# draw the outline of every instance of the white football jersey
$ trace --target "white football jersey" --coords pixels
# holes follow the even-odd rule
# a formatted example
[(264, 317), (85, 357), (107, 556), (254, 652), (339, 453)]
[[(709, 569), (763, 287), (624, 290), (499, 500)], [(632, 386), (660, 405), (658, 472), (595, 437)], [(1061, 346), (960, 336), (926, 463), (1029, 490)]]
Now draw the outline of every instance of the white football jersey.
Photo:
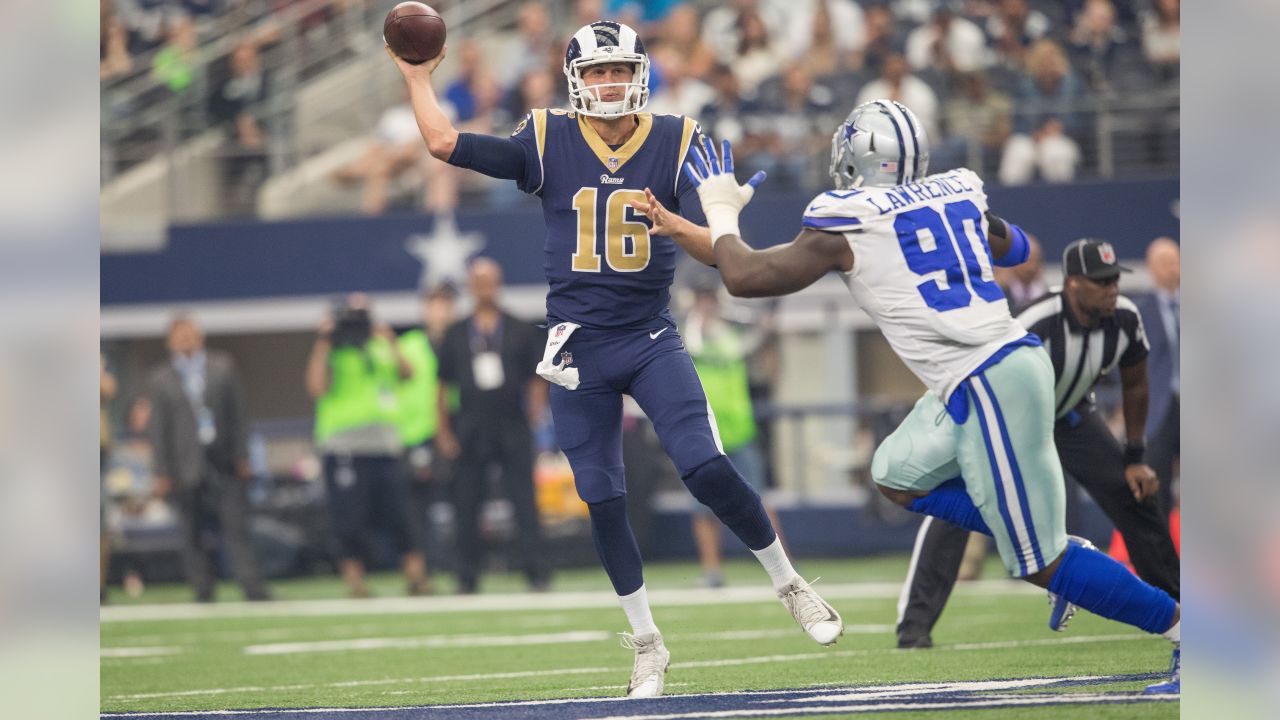
[(1028, 334), (1012, 316), (1002, 291), (994, 281), (991, 252), (987, 242), (986, 197), (980, 177), (966, 169), (958, 169), (892, 188), (864, 188), (827, 192), (814, 199), (805, 211), (803, 227), (844, 234), (854, 254), (854, 270), (842, 275), (853, 297), (871, 317), (904, 363), (944, 402), (963, 380), (1005, 345)]

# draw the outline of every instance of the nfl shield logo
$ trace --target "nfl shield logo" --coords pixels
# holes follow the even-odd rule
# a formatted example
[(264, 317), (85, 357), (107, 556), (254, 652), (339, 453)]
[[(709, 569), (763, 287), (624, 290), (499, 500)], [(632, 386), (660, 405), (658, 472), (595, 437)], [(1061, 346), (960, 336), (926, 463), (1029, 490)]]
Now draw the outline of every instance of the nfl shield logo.
[(561, 355), (561, 366), (567, 366), (573, 363), (573, 357), (571, 353), (567, 351), (563, 351)]
[(616, 172), (620, 164), (618, 157), (608, 157), (607, 164), (611, 172)]
[(1099, 245), (1099, 255), (1103, 263), (1110, 265), (1116, 263), (1116, 257), (1112, 244), (1104, 242)]
[(558, 338), (564, 334), (565, 329), (565, 325), (558, 325), (555, 330), (555, 337)]

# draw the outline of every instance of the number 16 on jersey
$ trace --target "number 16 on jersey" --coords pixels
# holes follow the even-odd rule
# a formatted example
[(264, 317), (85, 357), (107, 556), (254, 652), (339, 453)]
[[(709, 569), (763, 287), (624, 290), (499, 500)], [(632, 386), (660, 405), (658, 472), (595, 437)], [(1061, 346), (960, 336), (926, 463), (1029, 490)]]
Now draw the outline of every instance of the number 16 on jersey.
[[(610, 268), (617, 272), (640, 272), (648, 266), (651, 254), (649, 226), (627, 214), (634, 211), (629, 204), (634, 201), (644, 202), (646, 198), (643, 191), (631, 189), (617, 189), (607, 195), (605, 218), (605, 260)], [(577, 241), (576, 250), (572, 257), (572, 270), (576, 272), (601, 272), (601, 261), (597, 241), (597, 201), (599, 189), (584, 186), (573, 196), (573, 207), (577, 215)]]

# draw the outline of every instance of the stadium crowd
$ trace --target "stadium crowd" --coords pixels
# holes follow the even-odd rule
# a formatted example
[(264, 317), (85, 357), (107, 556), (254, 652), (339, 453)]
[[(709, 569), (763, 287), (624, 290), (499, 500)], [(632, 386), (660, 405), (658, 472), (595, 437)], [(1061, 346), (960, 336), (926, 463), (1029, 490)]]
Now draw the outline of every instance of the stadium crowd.
[[(1100, 123), (1117, 128), (1103, 113), (1120, 113), (1125, 119), (1113, 141), (1119, 164), (1133, 168), (1176, 166), (1179, 62), (1179, 0), (734, 0), (728, 3), (614, 0), (519, 4), (510, 32), (453, 35), (448, 63), (457, 67), (444, 95), (457, 124), (500, 133), (533, 107), (564, 106), (563, 55), (568, 36), (579, 26), (605, 16), (636, 26), (653, 60), (648, 111), (695, 116), (712, 135), (733, 141), (743, 168), (768, 170), (775, 187), (821, 185), (830, 126), (856, 103), (876, 96), (898, 99), (916, 111), (933, 140), (933, 169), (973, 166), (1000, 183), (1065, 182), (1100, 172)], [(105, 90), (144, 69), (169, 92), (205, 95), (189, 103), (192, 124), (226, 127), (229, 160), (224, 164), (230, 209), (252, 213), (252, 194), (266, 178), (265, 143), (288, 142), (287, 132), (265, 132), (270, 101), (275, 69), (283, 73), (298, 45), (279, 42), (285, 29), (273, 16), (302, 27), (302, 54), (319, 44), (369, 44), (389, 3), (356, 0), (102, 0), (102, 76)], [(422, 206), (436, 212), (455, 203), (456, 181), (418, 145), (413, 157), (415, 134), (404, 107), (390, 107), (379, 122), (362, 163), (333, 174), (335, 183), (366, 182), (360, 208), (374, 214), (404, 198), (388, 198), (388, 178), (416, 170), (414, 185), (427, 186)], [(463, 201), (509, 202), (499, 189), (482, 182), (463, 186)], [(241, 24), (222, 55), (196, 52), (206, 38)], [(460, 3), (442, 0), (434, 5), (446, 13)]]

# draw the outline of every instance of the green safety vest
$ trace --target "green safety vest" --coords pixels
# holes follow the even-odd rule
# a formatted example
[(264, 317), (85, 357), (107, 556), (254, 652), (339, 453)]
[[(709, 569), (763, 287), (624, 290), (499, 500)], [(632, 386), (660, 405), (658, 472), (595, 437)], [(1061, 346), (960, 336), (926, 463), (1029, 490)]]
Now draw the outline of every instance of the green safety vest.
[(692, 355), (694, 363), (715, 418), (722, 444), (726, 452), (733, 452), (750, 442), (756, 437), (757, 431), (749, 390), (748, 374), (740, 335), (735, 330), (726, 330), (705, 342), (698, 353)]
[(396, 386), (399, 382), (398, 371), (391, 345), (384, 338), (374, 337), (367, 342), (363, 350), (352, 347), (332, 348), (329, 354), (330, 379), (328, 392), (317, 400), (315, 430), (315, 441), (320, 444), (339, 432), (380, 424), (395, 425), (397, 418)]
[(398, 342), (400, 350), (414, 371), (410, 379), (401, 381), (397, 386), (396, 393), (398, 400), (398, 428), (405, 447), (417, 446), (433, 438), (437, 430), (438, 361), (426, 333), (421, 330), (414, 330), (400, 336)]

